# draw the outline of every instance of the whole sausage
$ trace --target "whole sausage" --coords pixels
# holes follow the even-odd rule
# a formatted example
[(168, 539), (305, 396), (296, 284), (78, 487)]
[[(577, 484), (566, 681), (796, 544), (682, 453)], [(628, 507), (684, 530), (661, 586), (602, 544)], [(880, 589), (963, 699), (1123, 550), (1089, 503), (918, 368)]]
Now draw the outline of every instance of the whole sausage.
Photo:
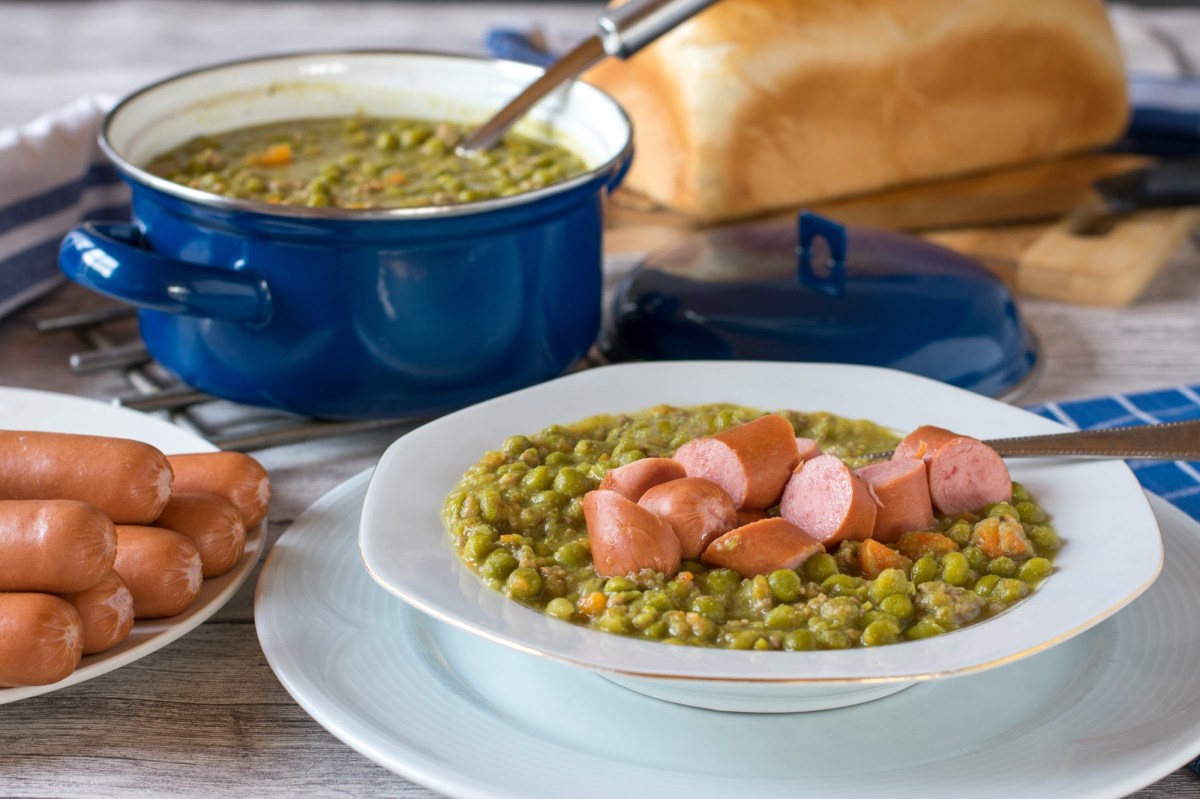
[(866, 481), (877, 501), (878, 506), (872, 538), (883, 543), (894, 543), (904, 532), (930, 529), (935, 523), (931, 502), (927, 472), (923, 461), (915, 458), (874, 463), (856, 470), (857, 475)]
[(199, 551), (202, 564), (202, 576), (208, 578), (223, 575), (233, 568), (244, 553), (246, 537), (245, 527), (238, 509), (228, 500), (213, 494), (189, 494), (177, 493), (172, 496), (154, 526), (175, 531), (190, 539)]
[(900, 460), (910, 457), (921, 457), (927, 464), (929, 487), (933, 507), (942, 514), (949, 515), (976, 511), (989, 504), (1012, 501), (1012, 481), (1006, 465), (998, 453), (977, 439), (932, 426), (923, 426), (909, 433), (896, 448), (893, 459)]
[(225, 451), (219, 452), (172, 455), (167, 457), (175, 473), (175, 493), (206, 493), (219, 495), (231, 501), (242, 515), (244, 526), (248, 531), (258, 525), (267, 514), (271, 493), (268, 473), (257, 460), (241, 452)]
[(732, 569), (744, 578), (767, 574), (778, 569), (794, 569), (814, 554), (824, 551), (823, 544), (786, 519), (776, 517), (757, 521), (727, 532), (710, 543), (701, 557), (706, 564)]
[(0, 593), (0, 687), (48, 685), (66, 678), (78, 667), (82, 654), (84, 639), (83, 627), (79, 614), (71, 604), (59, 597), (41, 593), (19, 592), (15, 593)]
[(622, 576), (648, 568), (661, 572), (669, 578), (678, 572), (681, 560), (681, 545), (672, 528), (666, 521), (614, 491), (597, 489), (584, 494), (583, 507), (595, 571), (602, 577)]
[(878, 506), (866, 483), (838, 458), (832, 455), (822, 455), (804, 464), (789, 480), (780, 505), (780, 515), (828, 547), (844, 540), (864, 540), (872, 535)]
[(157, 518), (170, 495), (172, 487), (172, 469), (163, 453), (151, 445), (130, 439), (61, 433), (0, 430), (0, 493), (0, 499), (74, 499), (95, 505), (115, 523), (146, 524)]
[(199, 552), (193, 543), (180, 533), (160, 528), (141, 526), (117, 525), (117, 553), (115, 569), (132, 594), (135, 619), (173, 616), (187, 609), (198, 596), (202, 581), (202, 567)]
[(82, 591), (61, 596), (74, 607), (82, 620), (83, 638), (83, 654), (92, 654), (104, 651), (118, 644), (128, 636), (134, 623), (133, 599), (129, 589), (114, 570), (93, 587)]
[(715, 483), (701, 478), (685, 477), (651, 487), (637, 503), (666, 521), (670, 525), (680, 542), (682, 559), (697, 559), (712, 540), (736, 526), (738, 514), (729, 495)]
[(73, 500), (53, 500), (0, 500), (0, 591), (63, 593), (83, 590), (96, 584), (112, 569), (116, 553), (116, 539), (113, 522), (92, 504)]
[(648, 489), (654, 486), (688, 476), (679, 462), (669, 458), (644, 458), (606, 472), (598, 488), (612, 490), (636, 503)]
[(790, 422), (772, 413), (713, 436), (695, 439), (686, 443), (676, 451), (673, 457), (684, 466), (688, 476), (705, 478), (717, 484), (729, 494), (738, 509), (766, 509), (777, 503), (789, 476), (800, 460), (795, 433)]

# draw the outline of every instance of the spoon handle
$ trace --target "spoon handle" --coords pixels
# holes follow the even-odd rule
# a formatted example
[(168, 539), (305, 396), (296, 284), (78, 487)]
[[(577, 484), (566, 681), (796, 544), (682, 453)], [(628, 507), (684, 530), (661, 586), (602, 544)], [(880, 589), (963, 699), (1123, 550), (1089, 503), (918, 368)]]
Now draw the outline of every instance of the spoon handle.
[(1181, 460), (1200, 461), (1200, 420), (1161, 424), (998, 439), (985, 442), (1003, 456), (1009, 457), (1032, 456), (1113, 457), (1145, 459)]
[(549, 66), (544, 73), (460, 143), (456, 149), (458, 156), (470, 157), (493, 146), (510, 127), (541, 99), (556, 88), (575, 78), (589, 68), (609, 56), (627, 58), (685, 20), (712, 4), (717, 0), (633, 0), (604, 14), (597, 19), (597, 33), (581, 42)]

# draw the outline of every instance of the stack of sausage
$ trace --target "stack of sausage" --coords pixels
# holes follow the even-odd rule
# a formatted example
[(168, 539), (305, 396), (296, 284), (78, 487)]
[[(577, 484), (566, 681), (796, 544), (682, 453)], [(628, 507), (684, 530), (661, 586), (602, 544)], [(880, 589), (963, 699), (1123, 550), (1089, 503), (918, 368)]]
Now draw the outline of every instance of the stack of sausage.
[(1013, 498), (1010, 474), (1000, 456), (981, 441), (932, 426), (922, 426), (905, 437), (890, 460), (852, 470), (837, 456), (822, 453), (815, 441), (797, 437), (790, 423), (779, 415), (767, 415), (717, 435), (695, 439), (681, 446), (671, 458), (646, 458), (607, 472), (598, 489), (585, 494), (583, 505), (595, 570), (600, 576), (611, 577), (651, 569), (672, 577), (687, 559), (734, 570), (744, 578), (799, 566), (810, 556), (848, 540), (892, 544), (911, 531), (929, 530), (935, 523), (934, 511), (950, 517)]
[(77, 668), (83, 655), (98, 653), (117, 645), (128, 636), (136, 619), (168, 617), (184, 612), (198, 597), (203, 579), (231, 571), (243, 555), (247, 529), (253, 529), (265, 516), (271, 492), (266, 471), (250, 456), (229, 451), (168, 456), (149, 444), (128, 439), (57, 433), (0, 430), (0, 687), (43, 685), (63, 680)]

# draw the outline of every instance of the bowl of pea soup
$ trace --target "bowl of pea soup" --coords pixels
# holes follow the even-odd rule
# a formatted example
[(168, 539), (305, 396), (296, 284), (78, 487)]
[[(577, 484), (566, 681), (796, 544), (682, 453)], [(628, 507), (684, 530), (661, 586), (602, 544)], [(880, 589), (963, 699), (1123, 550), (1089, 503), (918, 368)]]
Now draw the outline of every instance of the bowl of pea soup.
[(434, 414), (555, 377), (579, 360), (595, 340), (600, 322), (603, 209), (609, 192), (620, 183), (633, 155), (630, 120), (615, 100), (580, 82), (545, 99), (495, 147), (466, 158), (454, 150), (461, 139), (541, 73), (533, 66), (499, 60), (424, 51), (305, 52), (257, 58), (197, 69), (137, 90), (117, 103), (103, 123), (99, 144), (132, 190), (131, 222), (85, 222), (69, 232), (60, 250), (60, 267), (70, 278), (96, 291), (138, 307), (141, 333), (152, 356), (184, 381), (217, 397), (325, 418), (377, 418)]
[[(1094, 627), (1145, 592), (1161, 571), (1163, 550), (1156, 519), (1133, 473), (1119, 460), (1008, 458), (1014, 500), (935, 521), (933, 538), (955, 540), (955, 550), (871, 575), (842, 561), (846, 542), (810, 556), (793, 570), (741, 578), (715, 563), (684, 563), (673, 578), (644, 571), (622, 577), (602, 577), (588, 545), (586, 512), (574, 512), (608, 469), (642, 457), (667, 457), (693, 439), (773, 412), (849, 465), (866, 453), (890, 449), (908, 432), (932, 423), (980, 439), (1059, 432), (1062, 425), (1002, 402), (902, 371), (838, 364), (691, 361), (622, 364), (587, 370), (472, 406), (423, 426), (392, 443), (373, 474), (361, 518), (359, 544), (368, 573), (389, 591), (424, 613), (502, 645), (586, 669), (633, 691), (675, 703), (716, 710), (748, 712), (792, 712), (830, 709), (873, 701), (926, 681), (969, 676), (1035, 656)], [(1039, 554), (1021, 564), (1002, 557), (974, 564), (987, 528), (1019, 519)], [(943, 598), (989, 605), (987, 612), (957, 619)], [(871, 639), (871, 625), (902, 617), (904, 635)], [(1035, 575), (1024, 568), (1039, 561), (1053, 566)], [(638, 453), (622, 445), (631, 435), (639, 440)], [(494, 567), (507, 556), (511, 567), (500, 575)], [(535, 591), (521, 575), (537, 571)], [(496, 534), (489, 547), (476, 547), (490, 531)]]

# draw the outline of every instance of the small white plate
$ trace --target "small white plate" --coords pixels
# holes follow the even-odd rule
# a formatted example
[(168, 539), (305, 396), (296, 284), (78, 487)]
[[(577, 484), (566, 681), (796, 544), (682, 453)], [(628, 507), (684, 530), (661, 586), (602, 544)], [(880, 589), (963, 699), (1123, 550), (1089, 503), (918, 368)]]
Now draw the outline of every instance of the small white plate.
[(961, 795), (967, 785), (972, 799), (1003, 799), (1023, 795), (1116, 799), (1164, 777), (1200, 751), (1200, 585), (1200, 526), (1160, 498), (1151, 498), (1167, 543), (1168, 560), (1162, 578), (1130, 606), (1103, 624), (1044, 653), (976, 675), (927, 683), (865, 705), (815, 713), (771, 715), (718, 713), (657, 701), (620, 688), (591, 672), (493, 644), (416, 612), (369, 580), (355, 548), (357, 521), (369, 474), (364, 472), (330, 492), (302, 514), (271, 550), (258, 583), (255, 611), (257, 632), (268, 662), (287, 690), (316, 721), (352, 748), (398, 774), (452, 797), (609, 799), (623, 795), (719, 799), (751, 793), (758, 799), (835, 796), (845, 799)]
[[(171, 454), (216, 451), (210, 442), (166, 421), (135, 411), (89, 399), (35, 390), (0, 387), (0, 428), (93, 434), (140, 440)], [(66, 679), (50, 685), (0, 689), (0, 705), (65, 688), (104, 674), (155, 652), (200, 625), (227, 603), (250, 575), (262, 551), (265, 523), (247, 532), (246, 551), (234, 569), (222, 576), (204, 580), (197, 600), (184, 613), (168, 618), (136, 621), (130, 634), (123, 642), (105, 652), (84, 656), (79, 667)]]
[(717, 709), (765, 711), (830, 708), (875, 699), (918, 681), (981, 671), (1042, 651), (1099, 623), (1148, 588), (1162, 568), (1162, 546), (1156, 520), (1133, 473), (1120, 461), (1013, 459), (1009, 465), (1014, 479), (1023, 483), (1050, 514), (1064, 542), (1054, 575), (1031, 597), (994, 619), (936, 638), (881, 647), (809, 652), (746, 652), (697, 647), (676, 647), (587, 629), (538, 613), (485, 586), (460, 559), (439, 516), (445, 496), (485, 451), (496, 449), (506, 437), (603, 413), (639, 411), (660, 403), (679, 405), (732, 402), (768, 410), (828, 411), (848, 417), (869, 419), (902, 432), (930, 423), (982, 438), (1058, 432), (1063, 426), (999, 401), (907, 373), (860, 365), (728, 362), (641, 362), (587, 370), (473, 406), (406, 433), (386, 451), (370, 482), (361, 520), (360, 547), (367, 569), (379, 583), (424, 613), (496, 642), (596, 670), (630, 688), (678, 702)]

